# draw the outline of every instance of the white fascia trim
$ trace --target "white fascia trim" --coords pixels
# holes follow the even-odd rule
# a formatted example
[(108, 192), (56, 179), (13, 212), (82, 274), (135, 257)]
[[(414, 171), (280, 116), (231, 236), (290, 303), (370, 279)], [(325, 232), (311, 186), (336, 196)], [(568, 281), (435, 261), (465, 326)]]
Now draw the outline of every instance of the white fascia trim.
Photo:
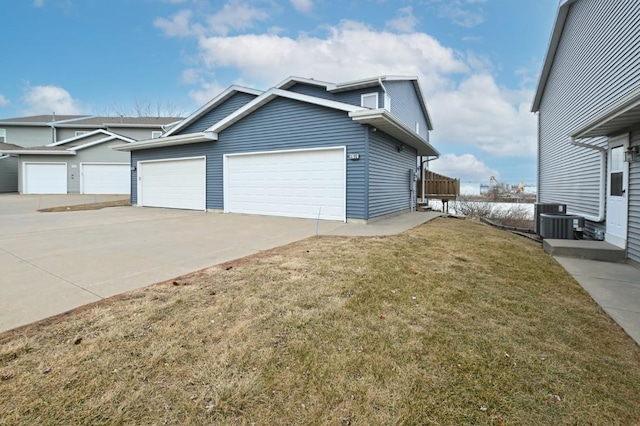
[(84, 116), (63, 120), (59, 120), (48, 122), (47, 121), (47, 125), (51, 125), (55, 126), (59, 124), (62, 124), (76, 121), (80, 120), (84, 120), (89, 118), (93, 118), (95, 116), (91, 116), (87, 115), (88, 116)]
[(275, 89), (280, 89), (285, 90), (297, 83), (301, 83), (323, 87), (328, 91), (333, 88), (335, 88), (335, 84), (328, 82), (317, 80), (310, 78), (291, 76), (274, 86)]
[(96, 129), (98, 130), (91, 131), (87, 133), (69, 138), (56, 142), (45, 145), (45, 146), (50, 147), (62, 145), (68, 143), (95, 135), (100, 133), (111, 136), (115, 136), (115, 134), (102, 129)]
[(540, 108), (540, 104), (546, 85), (552, 65), (554, 61), (560, 40), (563, 31), (570, 6), (578, 0), (561, 0), (559, 4), (556, 18), (553, 26), (553, 30), (549, 42), (549, 44), (534, 97), (532, 104), (531, 112), (538, 112)]
[(590, 134), (603, 125), (636, 108), (640, 107), (640, 88), (635, 90), (614, 104), (582, 128), (572, 133), (572, 137), (577, 139), (590, 137), (609, 136), (605, 134)]
[(371, 86), (380, 85), (382, 81), (409, 81), (418, 79), (416, 76), (397, 76), (384, 75), (380, 76), (374, 77), (364, 79), (356, 80), (340, 83), (335, 84), (329, 91), (333, 92), (337, 92), (357, 89)]
[[(122, 139), (117, 136), (112, 136), (105, 138), (94, 141), (92, 141), (82, 145), (75, 146), (71, 149), (75, 151), (79, 150), (93, 146), (106, 142), (114, 140), (120, 140)], [(127, 141), (122, 141), (125, 142)]]
[(160, 147), (181, 145), (218, 140), (217, 139), (217, 134), (206, 131), (191, 134), (172, 136), (145, 140), (111, 147), (113, 149), (119, 151), (127, 151), (140, 150)]
[(135, 124), (131, 123), (104, 123), (101, 125), (105, 127), (124, 128), (137, 128), (152, 129), (156, 129), (160, 130), (162, 128), (162, 124), (144, 123)]
[(232, 96), (236, 93), (240, 92), (257, 96), (261, 95), (264, 91), (259, 90), (236, 85), (232, 85), (219, 94), (203, 106), (190, 115), (173, 126), (161, 137), (166, 137), (170, 136), (180, 129), (183, 128), (211, 110), (211, 109)]
[(414, 89), (416, 90), (421, 107), (427, 123), (428, 130), (434, 130), (434, 128), (428, 109), (425, 99), (424, 100), (422, 89), (418, 79), (413, 79)]
[(426, 140), (416, 133), (406, 125), (400, 121), (383, 109), (379, 109), (375, 110), (362, 110), (354, 112), (350, 112), (349, 115), (353, 120), (358, 122), (379, 119), (383, 120), (388, 123), (393, 125), (398, 130), (405, 134), (407, 138), (412, 139), (414, 142), (423, 144), (432, 149), (436, 157), (440, 157), (440, 153)]
[(3, 153), (7, 153), (19, 155), (76, 155), (76, 152), (72, 150), (17, 150), (13, 151), (3, 151)]
[(10, 155), (6, 155), (0, 154), (0, 160), (8, 158), (10, 158)]
[(349, 112), (361, 111), (363, 108), (358, 106), (324, 99), (302, 94), (274, 88), (272, 88), (262, 94), (255, 99), (222, 120), (212, 126), (205, 131), (218, 133), (230, 126), (277, 97), (281, 97), (339, 110)]

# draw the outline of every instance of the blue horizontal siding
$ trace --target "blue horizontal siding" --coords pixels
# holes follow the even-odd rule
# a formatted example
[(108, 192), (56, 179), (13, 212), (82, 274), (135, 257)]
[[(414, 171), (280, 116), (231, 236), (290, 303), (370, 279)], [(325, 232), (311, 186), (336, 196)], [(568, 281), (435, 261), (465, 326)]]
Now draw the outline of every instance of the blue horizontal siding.
[[(207, 156), (207, 209), (223, 209), (223, 154), (341, 146), (347, 146), (347, 154), (357, 152), (361, 155), (360, 161), (347, 161), (347, 217), (365, 219), (365, 167), (366, 157), (364, 159), (366, 127), (352, 121), (345, 112), (340, 111), (283, 98), (277, 98), (220, 133), (217, 141), (137, 151), (132, 152), (132, 165), (138, 161), (167, 158), (179, 158), (195, 156)], [(137, 176), (135, 171), (132, 175), (132, 202), (136, 204)]]
[(428, 140), (428, 133), (427, 122), (419, 100), (418, 94), (412, 81), (389, 81), (384, 83), (388, 94), (391, 99), (391, 113), (411, 129), (415, 131), (415, 123), (419, 123), (419, 135)]
[(201, 132), (213, 125), (254, 99), (257, 96), (241, 92), (236, 92), (235, 94), (198, 119), (194, 122), (177, 132), (175, 135)]
[(380, 131), (369, 132), (369, 155), (370, 159), (369, 168), (369, 183), (368, 187), (369, 195), (369, 219), (404, 210), (410, 209), (412, 201), (410, 175), (410, 170), (415, 172), (417, 151), (410, 147), (405, 145), (400, 153), (397, 147), (402, 144), (394, 138)]
[(377, 86), (350, 91), (335, 93), (328, 92), (325, 88), (303, 83), (297, 83), (288, 89), (288, 91), (299, 93), (321, 98), (358, 106), (361, 106), (361, 94), (378, 93), (378, 102), (379, 108), (384, 108), (384, 94), (381, 87)]

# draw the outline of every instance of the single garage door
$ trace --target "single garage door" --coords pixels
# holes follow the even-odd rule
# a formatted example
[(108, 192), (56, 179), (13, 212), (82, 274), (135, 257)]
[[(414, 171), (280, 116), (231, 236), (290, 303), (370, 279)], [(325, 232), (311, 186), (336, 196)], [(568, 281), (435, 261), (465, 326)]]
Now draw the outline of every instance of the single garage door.
[(67, 163), (24, 163), (24, 174), (23, 179), (24, 193), (29, 194), (67, 194)]
[(316, 218), (346, 221), (346, 152), (344, 147), (339, 148), (302, 150), (281, 152), (242, 154), (230, 154), (225, 157), (225, 211), (239, 213), (307, 218)]
[(81, 164), (82, 193), (87, 194), (129, 194), (131, 186), (131, 169), (130, 164), (126, 163), (122, 164)]
[(156, 161), (140, 162), (138, 168), (138, 204), (144, 206), (199, 210), (206, 210), (206, 165), (204, 156), (196, 158), (178, 159)]

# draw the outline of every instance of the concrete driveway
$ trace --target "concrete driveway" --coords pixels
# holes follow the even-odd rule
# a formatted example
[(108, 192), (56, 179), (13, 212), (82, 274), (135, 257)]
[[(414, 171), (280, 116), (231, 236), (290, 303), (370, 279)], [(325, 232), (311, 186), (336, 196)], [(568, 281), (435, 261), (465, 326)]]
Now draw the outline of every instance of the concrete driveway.
[[(57, 314), (85, 304), (214, 265), (316, 235), (316, 222), (312, 220), (273, 217), (207, 213), (181, 210), (128, 207), (121, 207), (90, 211), (51, 213), (38, 213), (36, 208), (100, 201), (108, 197), (97, 198), (84, 196), (36, 196), (0, 194), (0, 332)], [(321, 228), (325, 233), (347, 225), (335, 222), (321, 222)]]

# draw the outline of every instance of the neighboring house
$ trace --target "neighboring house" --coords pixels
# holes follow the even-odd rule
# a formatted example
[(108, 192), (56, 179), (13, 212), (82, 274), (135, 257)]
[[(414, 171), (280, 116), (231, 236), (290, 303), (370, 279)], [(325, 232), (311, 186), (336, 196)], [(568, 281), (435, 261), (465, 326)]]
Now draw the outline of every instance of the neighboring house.
[(130, 194), (131, 176), (130, 155), (126, 152), (113, 151), (113, 146), (136, 142), (132, 139), (101, 129), (44, 146), (24, 148), (16, 146), (0, 148), (0, 153), (17, 157), (17, 187), (21, 194), (61, 194), (72, 193), (95, 194)]
[(131, 152), (132, 176), (132, 203), (137, 205), (335, 220), (368, 220), (410, 210), (416, 202), (415, 183), (417, 156), (439, 156), (438, 152), (429, 144), (430, 119), (417, 78), (385, 76), (339, 84), (328, 83), (310, 79), (292, 77), (264, 92), (233, 85), (159, 138), (126, 145), (115, 149)]
[[(23, 148), (38, 147), (81, 136), (99, 130), (104, 130), (134, 140), (139, 140), (159, 137), (167, 128), (182, 119), (178, 117), (104, 117), (80, 115), (42, 115), (34, 116), (4, 119), (0, 120), (0, 149), (3, 144), (12, 144)], [(14, 192), (18, 190), (18, 158), (0, 154), (0, 192)]]
[(562, 0), (559, 5), (551, 39), (531, 111), (538, 113), (539, 154), (538, 175), (538, 198), (541, 203), (566, 203), (568, 212), (586, 217), (586, 237), (591, 239), (603, 237), (606, 241), (626, 249), (628, 259), (640, 263), (640, 145), (640, 2), (636, 0)]

